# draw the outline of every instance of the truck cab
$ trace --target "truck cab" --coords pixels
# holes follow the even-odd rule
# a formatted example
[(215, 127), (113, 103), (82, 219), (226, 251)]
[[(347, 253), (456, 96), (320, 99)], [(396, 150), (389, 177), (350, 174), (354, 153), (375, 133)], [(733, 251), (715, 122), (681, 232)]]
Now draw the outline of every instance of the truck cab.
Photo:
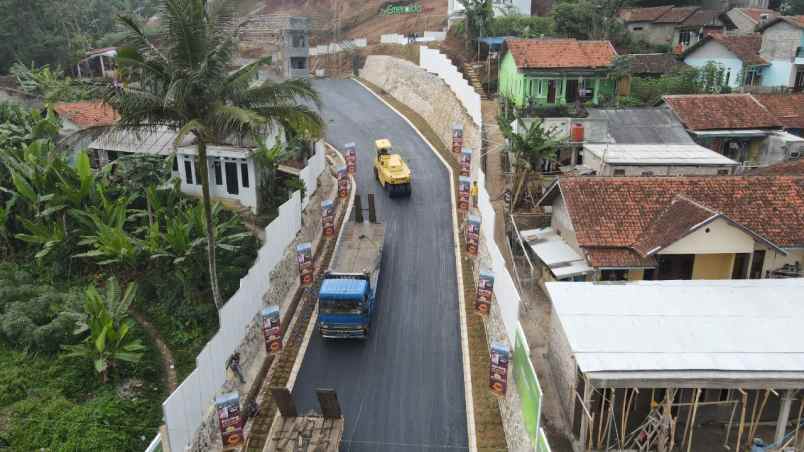
[(319, 331), (323, 338), (364, 338), (368, 336), (372, 313), (374, 308), (374, 295), (368, 279), (355, 279), (353, 275), (348, 278), (338, 278), (330, 273), (322, 283), (319, 294)]

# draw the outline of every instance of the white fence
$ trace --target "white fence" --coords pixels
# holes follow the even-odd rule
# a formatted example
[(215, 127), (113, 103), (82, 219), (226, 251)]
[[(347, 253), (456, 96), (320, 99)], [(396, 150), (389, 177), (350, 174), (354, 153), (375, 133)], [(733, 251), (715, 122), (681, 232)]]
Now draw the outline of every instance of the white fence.
[(519, 313), (520, 297), (513, 280), (506, 267), (505, 260), (495, 240), (495, 222), (496, 214), (490, 200), (490, 196), (485, 188), (485, 175), (479, 168), (476, 175), (478, 182), (478, 209), (482, 218), (481, 229), (492, 263), (492, 269), (495, 277), (494, 284), (494, 294), (501, 311), (503, 321), (508, 338), (512, 345), (515, 341)]
[[(385, 44), (393, 44), (406, 45), (412, 43), (407, 36), (400, 34), (385, 34), (380, 36), (380, 43)], [(446, 40), (446, 32), (425, 31), (423, 36), (417, 37), (413, 40), (416, 43), (423, 43), (441, 41)]]
[(422, 46), (420, 49), (420, 66), (427, 71), (438, 75), (450, 88), (467, 111), (469, 115), (478, 127), (482, 127), (481, 99), (479, 95), (469, 83), (464, 79), (462, 74), (451, 62), (448, 58), (437, 50)]
[(317, 46), (309, 48), (309, 56), (315, 56), (332, 54), (352, 49), (353, 48), (363, 48), (367, 47), (368, 43), (366, 38), (356, 38), (356, 39), (341, 41)]
[(317, 185), (317, 178), (325, 168), (324, 146), (320, 141), (316, 146), (316, 152), (302, 171), (300, 177), (306, 184), (305, 199), (301, 198), (300, 192), (294, 192), (290, 199), (279, 207), (279, 216), (265, 228), (266, 241), (259, 250), (257, 258), (245, 277), (240, 280), (240, 287), (219, 312), (220, 328), (196, 358), (196, 368), (162, 404), (171, 451), (182, 451), (190, 445), (193, 435), (207, 415), (216, 395), (226, 381), (225, 361), (237, 348), (245, 336), (248, 326), (263, 307), (263, 297), (270, 288), (270, 273), (282, 260), (288, 247), (292, 244), (301, 226), (301, 212)]

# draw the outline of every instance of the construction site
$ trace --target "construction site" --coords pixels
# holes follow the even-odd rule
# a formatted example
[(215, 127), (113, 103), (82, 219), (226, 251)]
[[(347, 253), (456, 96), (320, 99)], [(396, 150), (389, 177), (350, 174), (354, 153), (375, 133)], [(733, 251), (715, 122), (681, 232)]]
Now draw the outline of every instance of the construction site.
[[(561, 388), (559, 395), (566, 422), (571, 426), (575, 450), (680, 451), (750, 450), (755, 451), (804, 451), (804, 337), (800, 327), (804, 312), (799, 301), (804, 285), (801, 280), (748, 280), (740, 281), (649, 281), (629, 284), (547, 283), (553, 308), (549, 358), (557, 388)], [(753, 328), (759, 322), (767, 328)]]

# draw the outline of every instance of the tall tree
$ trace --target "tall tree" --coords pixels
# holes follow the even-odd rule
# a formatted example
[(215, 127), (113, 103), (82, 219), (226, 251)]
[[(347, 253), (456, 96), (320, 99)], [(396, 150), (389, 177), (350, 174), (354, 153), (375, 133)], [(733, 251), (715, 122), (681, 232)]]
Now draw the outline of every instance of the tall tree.
[(544, 162), (554, 160), (557, 148), (560, 143), (556, 136), (556, 131), (552, 129), (545, 129), (543, 123), (537, 119), (526, 125), (520, 118), (516, 118), (520, 132), (514, 132), (513, 128), (509, 121), (501, 116), (498, 120), (498, 124), (509, 145), (514, 158), (512, 165), (514, 170), (512, 199), (511, 204), (512, 209), (516, 209), (523, 199), (524, 194), (529, 190), (534, 177), (541, 184), (542, 169)]
[(203, 0), (163, 0), (161, 4), (159, 41), (158, 45), (147, 37), (140, 24), (132, 17), (119, 17), (128, 34), (118, 51), (117, 59), (123, 81), (109, 86), (104, 98), (122, 115), (117, 127), (124, 129), (153, 129), (158, 126), (167, 126), (178, 130), (177, 144), (191, 136), (196, 147), (206, 220), (209, 275), (215, 304), (219, 309), (223, 303), (218, 285), (215, 245), (215, 227), (212, 216), (208, 174), (207, 145), (224, 144), (247, 137), (255, 139), (278, 126), (312, 136), (321, 136), (324, 122), (309, 104), (319, 102), (318, 95), (307, 80), (254, 83), (258, 67), (270, 63), (270, 59), (262, 59), (230, 73), (228, 67), (235, 55), (235, 44), (230, 26), (232, 19), (228, 0), (207, 3)]

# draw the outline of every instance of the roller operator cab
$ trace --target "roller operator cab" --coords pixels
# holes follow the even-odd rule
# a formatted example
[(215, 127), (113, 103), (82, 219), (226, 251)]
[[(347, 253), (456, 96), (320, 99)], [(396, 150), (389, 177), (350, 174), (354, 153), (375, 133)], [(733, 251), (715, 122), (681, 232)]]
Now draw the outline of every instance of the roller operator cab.
[(402, 196), (409, 196), (411, 192), (412, 175), (410, 170), (400, 155), (393, 153), (391, 144), (388, 139), (381, 139), (375, 141), (377, 156), (374, 163), (374, 169), (375, 177), (384, 189), (389, 192), (391, 197)]

